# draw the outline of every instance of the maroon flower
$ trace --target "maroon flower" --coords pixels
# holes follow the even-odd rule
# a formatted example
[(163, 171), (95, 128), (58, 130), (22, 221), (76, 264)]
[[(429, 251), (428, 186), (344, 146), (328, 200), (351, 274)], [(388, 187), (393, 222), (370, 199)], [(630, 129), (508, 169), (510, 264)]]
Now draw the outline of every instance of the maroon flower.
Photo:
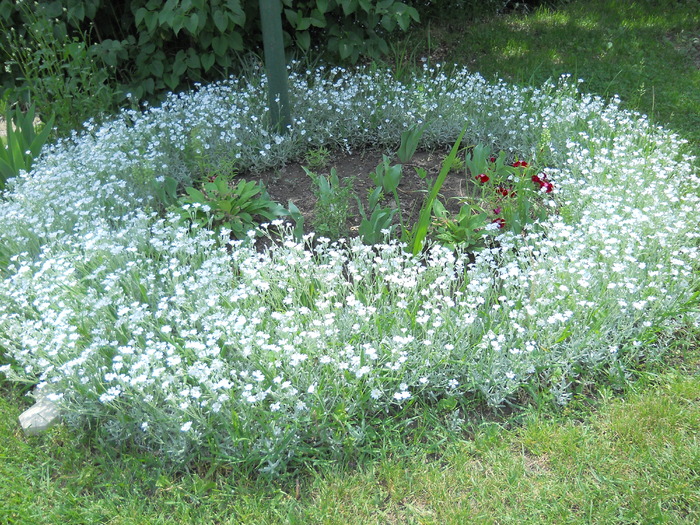
[(498, 186), (496, 189), (496, 193), (504, 197), (515, 197), (516, 193), (512, 188), (508, 188), (504, 186)]
[(517, 161), (511, 165), (514, 167), (527, 167), (530, 165), (525, 161)]
[(490, 156), (489, 161), (493, 163), (495, 163), (497, 159), (498, 158), (494, 156)]
[(491, 179), (488, 176), (488, 175), (481, 173), (483, 174), (480, 174), (475, 177), (479, 182), (484, 183), (485, 183)]
[(505, 228), (506, 222), (504, 218), (499, 217), (491, 221), (493, 223), (497, 224), (499, 229), (501, 229)]
[(543, 188), (545, 193), (549, 193), (552, 192), (554, 187), (552, 183), (547, 180), (547, 175), (544, 173), (537, 175), (533, 175), (531, 178), (532, 182), (538, 186), (541, 191)]

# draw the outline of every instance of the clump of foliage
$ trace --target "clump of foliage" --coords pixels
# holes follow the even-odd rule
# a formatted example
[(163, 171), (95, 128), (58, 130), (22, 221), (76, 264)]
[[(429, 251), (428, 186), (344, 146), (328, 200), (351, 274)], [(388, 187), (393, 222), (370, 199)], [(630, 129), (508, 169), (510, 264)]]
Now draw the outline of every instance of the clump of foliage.
[(186, 188), (186, 195), (179, 199), (180, 213), (183, 218), (194, 221), (200, 225), (218, 230), (223, 229), (229, 231), (234, 238), (242, 239), (262, 222), (270, 222), (287, 215), (287, 211), (281, 206), (272, 200), (262, 184), (255, 181), (240, 180), (236, 183), (223, 176), (219, 176), (201, 185), (200, 189), (190, 187)]
[(58, 135), (65, 135), (78, 128), (88, 119), (113, 112), (124, 99), (124, 92), (120, 89), (116, 77), (116, 64), (107, 60), (92, 41), (92, 35), (78, 26), (69, 31), (67, 25), (68, 11), (55, 12), (57, 2), (47, 4), (18, 2), (13, 3), (15, 12), (8, 8), (9, 1), (3, 0), (0, 4), (0, 61), (4, 66), (4, 74), (0, 74), (0, 82), (13, 93), (14, 101), (22, 105), (30, 104), (37, 109), (41, 118), (47, 119), (54, 114)]
[(38, 131), (35, 125), (35, 111), (33, 103), (26, 112), (22, 111), (18, 104), (13, 112), (7, 104), (5, 113), (6, 135), (0, 142), (0, 191), (4, 188), (7, 180), (18, 175), (22, 171), (29, 172), (34, 161), (47, 141), (54, 122), (53, 114), (45, 124), (40, 124)]
[(348, 222), (350, 210), (350, 203), (354, 195), (352, 178), (346, 178), (341, 181), (338, 176), (335, 168), (331, 168), (329, 176), (317, 174), (304, 167), (305, 172), (312, 180), (314, 184), (314, 190), (317, 200), (314, 208), (313, 227), (318, 234), (323, 235), (335, 240), (348, 235)]
[[(194, 83), (221, 79), (238, 70), (247, 55), (260, 52), (262, 42), (258, 0), (215, 0), (204, 2), (189, 0), (125, 0), (114, 2), (103, 0), (63, 0), (29, 3), (0, 0), (0, 60), (6, 67), (0, 78), (3, 84), (26, 88), (37, 99), (37, 105), (42, 113), (49, 108), (48, 101), (72, 100), (64, 104), (78, 112), (58, 119), (72, 125), (84, 115), (96, 114), (126, 100), (139, 101), (170, 90), (183, 90)], [(416, 9), (398, 0), (375, 2), (351, 0), (306, 0), (301, 2), (284, 0), (281, 14), (287, 50), (291, 52), (328, 54), (331, 60), (356, 63), (363, 56), (377, 58), (388, 51), (387, 36), (397, 30), (404, 30), (419, 19)]]

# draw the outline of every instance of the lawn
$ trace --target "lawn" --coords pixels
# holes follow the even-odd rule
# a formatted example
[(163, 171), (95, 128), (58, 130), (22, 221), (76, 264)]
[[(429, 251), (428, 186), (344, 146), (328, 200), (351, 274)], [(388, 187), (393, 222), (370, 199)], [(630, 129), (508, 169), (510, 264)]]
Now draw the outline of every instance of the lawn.
[[(0, 518), (8, 523), (646, 523), (696, 523), (700, 518), (698, 267), (696, 134), (698, 70), (694, 68), (693, 39), (700, 27), (697, 2), (685, 2), (672, 12), (642, 2), (567, 2), (556, 9), (504, 15), (457, 30), (433, 23), (424, 48), (396, 42), (394, 64), (401, 67), (439, 52), (471, 69), (436, 67), (394, 75), (378, 70), (317, 76), (300, 71), (291, 80), (296, 99), (304, 99), (290, 138), (261, 133), (257, 123), (265, 93), (255, 82), (212, 86), (139, 115), (134, 113), (52, 150), (3, 202), (0, 264), (4, 264), (0, 334), (11, 378), (30, 384), (38, 381), (69, 410), (64, 424), (39, 437), (23, 437), (16, 418), (31, 403), (17, 383), (2, 384)], [(391, 154), (415, 119), (427, 122), (420, 148), (438, 151), (478, 195), (469, 205), (483, 207), (491, 234), (463, 250), (432, 245), (417, 259), (395, 241), (373, 245), (321, 239), (270, 226), (267, 241), (228, 240), (237, 223), (228, 214), (223, 235), (208, 231), (220, 223), (202, 211), (201, 193), (176, 202), (154, 182), (184, 186), (235, 166), (241, 174), (270, 169), (327, 147), (357, 150), (370, 141)], [(504, 167), (469, 168), (482, 144)], [(652, 123), (623, 109), (653, 113)], [(530, 222), (536, 206), (547, 212), (540, 221)], [(256, 204), (274, 215), (277, 209), (263, 199)], [(175, 205), (186, 205), (180, 215), (164, 213)], [(494, 73), (523, 87), (490, 80)]]

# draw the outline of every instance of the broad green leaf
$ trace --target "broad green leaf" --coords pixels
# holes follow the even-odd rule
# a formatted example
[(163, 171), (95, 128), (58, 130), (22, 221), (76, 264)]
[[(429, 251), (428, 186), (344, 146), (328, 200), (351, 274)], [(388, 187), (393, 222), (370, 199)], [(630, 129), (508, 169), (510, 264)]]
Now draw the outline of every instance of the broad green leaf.
[(137, 10), (134, 16), (134, 20), (137, 27), (142, 23), (144, 19), (148, 14), (149, 12), (143, 7), (142, 7), (138, 9)]
[(345, 16), (349, 16), (355, 12), (358, 6), (358, 0), (340, 0), (341, 5)]
[(242, 8), (239, 0), (226, 0), (226, 6), (229, 12), (229, 19), (236, 25), (240, 27), (244, 26), (246, 21), (246, 17), (244, 9)]
[(301, 13), (296, 11), (292, 9), (284, 9), (284, 13), (287, 20), (292, 26), (296, 28), (300, 17)]
[(195, 70), (200, 69), (201, 65), (199, 55), (193, 50), (195, 49), (190, 48), (187, 53), (186, 65), (190, 69)]
[(351, 56), (353, 49), (351, 44), (346, 40), (339, 41), (338, 50), (340, 58), (344, 60)]
[(311, 25), (312, 19), (310, 18), (303, 17), (298, 19), (296, 27), (294, 29), (298, 31), (304, 31), (308, 29)]
[(177, 54), (174, 61), (173, 66), (173, 72), (176, 76), (181, 77), (185, 73), (187, 69), (186, 61), (186, 55), (184, 51), (180, 50)]
[(199, 24), (199, 17), (197, 13), (194, 13), (188, 17), (185, 22), (185, 27), (192, 35), (196, 35)]
[(310, 33), (308, 31), (296, 32), (297, 45), (305, 52), (309, 50), (311, 41)]
[(189, 196), (191, 201), (198, 202), (203, 204), (207, 202), (208, 200), (204, 194), (200, 191), (192, 187), (187, 187), (185, 190)]
[(151, 69), (153, 74), (158, 77), (162, 77), (164, 70), (164, 66), (161, 60), (154, 60), (151, 64)]
[(313, 9), (310, 15), (311, 24), (316, 27), (322, 28), (326, 27), (326, 17), (317, 9)]
[(205, 53), (200, 56), (201, 63), (205, 71), (209, 71), (214, 64), (216, 59), (215, 55), (211, 53)]
[(448, 156), (443, 163), (437, 178), (431, 189), (429, 194), (420, 211), (419, 218), (412, 235), (412, 251), (413, 255), (417, 255), (422, 249), (428, 230), (430, 224), (432, 205), (436, 199), (440, 189), (443, 184), (458, 153), (462, 138), (466, 132), (468, 126), (465, 126), (458, 137)]
[(223, 11), (216, 9), (212, 15), (214, 23), (219, 32), (224, 33), (228, 26), (228, 17), (225, 16)]
[(212, 47), (215, 53), (220, 56), (224, 56), (228, 50), (228, 42), (225, 36), (224, 35), (220, 36), (215, 36), (212, 40)]
[(173, 22), (175, 18), (175, 13), (172, 11), (163, 9), (158, 16), (158, 21), (161, 26), (173, 27)]

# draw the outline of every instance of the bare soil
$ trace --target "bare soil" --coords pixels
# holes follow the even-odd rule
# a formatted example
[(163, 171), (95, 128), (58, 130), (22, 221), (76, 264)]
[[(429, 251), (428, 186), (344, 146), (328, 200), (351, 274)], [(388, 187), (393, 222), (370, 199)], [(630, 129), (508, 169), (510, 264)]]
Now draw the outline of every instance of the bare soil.
[[(304, 163), (294, 162), (278, 170), (252, 174), (246, 174), (243, 178), (262, 180), (272, 199), (286, 206), (289, 201), (295, 204), (304, 217), (307, 232), (313, 223), (317, 198), (315, 193), (316, 188), (312, 180), (303, 170)], [(428, 190), (439, 174), (443, 160), (448, 155), (448, 151), (434, 151), (432, 152), (417, 152), (409, 163), (403, 165), (403, 174), (398, 188), (403, 222), (407, 225), (413, 225), (416, 221)], [(333, 167), (341, 181), (345, 181), (349, 178), (353, 179), (353, 191), (362, 201), (367, 211), (367, 197), (376, 187), (369, 175), (382, 161), (382, 153), (377, 151), (365, 151), (352, 154), (338, 153), (324, 168), (311, 170), (320, 175), (328, 175)], [(457, 214), (460, 206), (460, 200), (466, 196), (467, 182), (464, 170), (450, 172), (440, 190), (441, 200), (448, 210)], [(350, 237), (356, 236), (361, 219), (356, 200), (353, 196), (350, 203), (350, 212), (347, 225)], [(394, 207), (394, 198), (390, 195), (385, 195), (382, 205)], [(423, 168), (427, 173), (425, 180), (418, 176), (416, 168)], [(394, 220), (398, 224), (398, 216)]]

